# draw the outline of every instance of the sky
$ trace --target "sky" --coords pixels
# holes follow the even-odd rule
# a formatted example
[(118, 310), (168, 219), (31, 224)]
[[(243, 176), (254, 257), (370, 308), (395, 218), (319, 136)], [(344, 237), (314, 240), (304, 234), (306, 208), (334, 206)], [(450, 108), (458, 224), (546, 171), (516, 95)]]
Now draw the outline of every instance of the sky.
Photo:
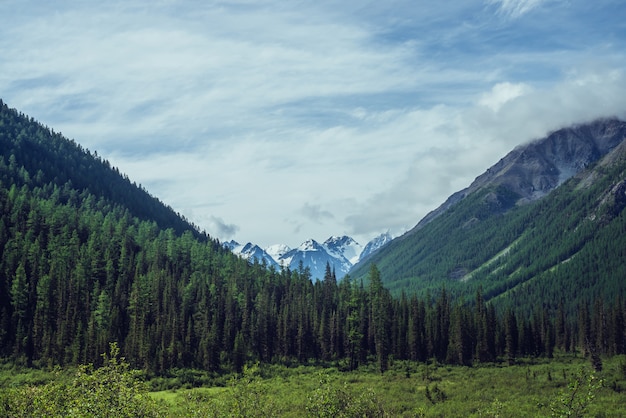
[(468, 0), (432, 1), (412, 0), (358, 1), (246, 0), (224, 1), (125, 0), (91, 1), (1, 0), (0, 5), (0, 99), (106, 159), (151, 193), (220, 241), (252, 242), (263, 247), (279, 243), (295, 247), (310, 237), (321, 242), (333, 235), (350, 235), (363, 245), (380, 233), (402, 234), (453, 193), (465, 187), (513, 148), (562, 127), (602, 117), (626, 117), (626, 4), (621, 0)]

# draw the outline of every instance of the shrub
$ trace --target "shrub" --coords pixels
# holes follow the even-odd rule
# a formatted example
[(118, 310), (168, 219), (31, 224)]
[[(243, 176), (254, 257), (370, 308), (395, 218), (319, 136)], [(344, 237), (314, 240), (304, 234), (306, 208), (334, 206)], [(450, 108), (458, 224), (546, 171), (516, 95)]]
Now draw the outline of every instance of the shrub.
[(371, 389), (368, 389), (356, 396), (351, 392), (346, 384), (342, 385), (330, 382), (327, 376), (322, 375), (319, 386), (309, 397), (306, 409), (309, 416), (320, 417), (337, 417), (341, 418), (358, 417), (381, 417), (385, 416), (385, 411), (375, 392)]
[(118, 418), (131, 417), (158, 417), (164, 415), (155, 401), (149, 396), (146, 385), (137, 379), (137, 372), (131, 370), (123, 358), (118, 359), (119, 349), (113, 342), (110, 346), (110, 355), (104, 354), (104, 366), (94, 370), (92, 365), (79, 366), (78, 371), (69, 381), (58, 379), (41, 386), (26, 386), (7, 390), (3, 393), (0, 412), (6, 417), (30, 417), (34, 416), (57, 417), (114, 417)]
[(278, 416), (274, 403), (268, 395), (267, 385), (260, 379), (260, 368), (256, 365), (251, 367), (245, 366), (241, 377), (232, 377), (225, 391), (214, 397), (196, 390), (187, 392), (185, 396), (186, 403), (184, 412), (184, 416), (197, 417), (227, 417), (248, 418), (261, 417), (265, 418)]
[(589, 372), (582, 366), (568, 385), (568, 390), (560, 392), (558, 396), (551, 402), (550, 407), (553, 417), (584, 417), (590, 404), (595, 398), (595, 394), (603, 385), (603, 380), (597, 378), (594, 372)]

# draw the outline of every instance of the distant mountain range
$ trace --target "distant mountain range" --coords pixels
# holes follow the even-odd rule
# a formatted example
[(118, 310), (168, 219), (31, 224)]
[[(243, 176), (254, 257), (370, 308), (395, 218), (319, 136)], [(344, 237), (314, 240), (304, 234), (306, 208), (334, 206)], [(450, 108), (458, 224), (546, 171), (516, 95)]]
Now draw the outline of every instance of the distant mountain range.
[(363, 247), (352, 238), (347, 236), (332, 236), (322, 243), (310, 239), (302, 243), (299, 247), (292, 249), (285, 245), (280, 244), (262, 248), (257, 245), (250, 243), (242, 245), (233, 240), (223, 243), (224, 246), (245, 259), (262, 263), (279, 269), (283, 267), (297, 270), (302, 262), (302, 267), (309, 269), (312, 279), (319, 280), (323, 278), (328, 264), (335, 273), (336, 277), (341, 280), (357, 262), (367, 258), (392, 240), (391, 236), (388, 232), (375, 237)]

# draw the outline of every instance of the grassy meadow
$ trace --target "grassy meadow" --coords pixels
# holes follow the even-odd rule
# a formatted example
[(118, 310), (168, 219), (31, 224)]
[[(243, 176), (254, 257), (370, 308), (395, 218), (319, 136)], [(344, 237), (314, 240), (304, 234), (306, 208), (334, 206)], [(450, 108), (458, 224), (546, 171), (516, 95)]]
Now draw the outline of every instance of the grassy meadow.
[[(502, 363), (484, 364), (468, 367), (393, 361), (390, 369), (382, 375), (373, 364), (351, 372), (341, 371), (342, 364), (318, 366), (251, 365), (240, 375), (222, 376), (195, 370), (173, 370), (169, 376), (153, 377), (132, 370), (122, 361), (112, 359), (110, 364), (99, 369), (46, 370), (20, 368), (8, 363), (0, 366), (0, 415), (15, 417), (39, 416), (43, 412), (48, 416), (89, 416), (228, 417), (536, 417), (574, 416), (597, 417), (626, 417), (626, 355), (604, 359), (601, 372), (593, 372), (589, 361), (580, 357), (560, 355), (553, 359), (519, 359), (513, 367)], [(118, 398), (122, 395), (126, 397), (123, 403)]]
[(626, 416), (626, 355), (605, 360), (601, 372), (593, 372), (587, 359), (563, 356), (552, 360), (544, 359), (520, 360), (517, 365), (491, 364), (467, 367), (397, 362), (382, 376), (374, 367), (344, 373), (336, 367), (301, 366), (290, 368), (282, 366), (249, 367), (243, 376), (229, 381), (225, 387), (177, 388), (152, 392), (152, 396), (165, 406), (170, 416), (278, 416), (282, 417), (327, 416), (470, 417), (538, 417), (564, 416), (617, 417)]

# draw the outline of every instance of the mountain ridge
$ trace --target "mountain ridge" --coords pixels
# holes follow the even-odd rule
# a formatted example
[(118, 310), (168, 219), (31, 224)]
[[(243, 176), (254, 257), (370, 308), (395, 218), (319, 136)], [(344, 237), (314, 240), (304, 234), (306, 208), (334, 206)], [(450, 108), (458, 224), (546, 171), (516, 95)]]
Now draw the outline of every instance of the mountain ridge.
[(172, 208), (153, 196), (142, 186), (135, 183), (95, 152), (93, 153), (74, 141), (66, 138), (59, 133), (35, 121), (17, 110), (10, 107), (0, 98), (0, 126), (7, 131), (0, 134), (0, 156), (7, 162), (21, 166), (24, 172), (33, 174), (26, 177), (13, 179), (19, 184), (41, 185), (54, 184), (61, 189), (65, 187), (89, 192), (93, 195), (124, 207), (133, 215), (143, 220), (155, 221), (162, 229), (172, 228), (179, 235), (189, 230), (195, 237), (205, 240), (209, 239), (206, 233)]
[(371, 240), (363, 247), (352, 238), (346, 235), (330, 237), (322, 243), (312, 239), (305, 240), (300, 246), (292, 249), (283, 244), (275, 244), (263, 249), (255, 244), (249, 243), (242, 245), (233, 240), (223, 243), (224, 247), (243, 258), (252, 262), (256, 261), (278, 269), (282, 268), (299, 269), (302, 261), (302, 267), (309, 269), (312, 279), (320, 280), (324, 277), (327, 262), (339, 279), (343, 278), (359, 260), (370, 255), (392, 240), (390, 235), (387, 231)]
[(615, 117), (598, 119), (586, 124), (579, 124), (553, 131), (546, 136), (516, 147), (478, 177), (467, 187), (449, 196), (444, 203), (421, 219), (416, 226), (417, 230), (434, 219), (470, 194), (489, 185), (503, 185), (521, 197), (518, 204), (538, 199), (546, 195), (572, 176), (603, 156), (620, 144), (626, 135), (626, 123)]

